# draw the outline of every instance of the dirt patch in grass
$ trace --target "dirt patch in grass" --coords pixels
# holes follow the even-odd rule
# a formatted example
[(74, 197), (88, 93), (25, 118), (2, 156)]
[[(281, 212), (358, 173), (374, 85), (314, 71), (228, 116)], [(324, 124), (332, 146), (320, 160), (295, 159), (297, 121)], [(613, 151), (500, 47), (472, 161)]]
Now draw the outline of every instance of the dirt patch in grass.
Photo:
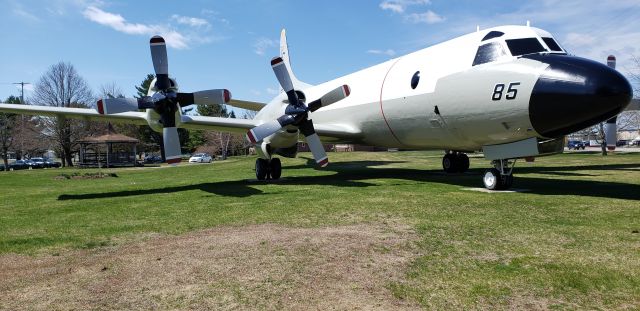
[(74, 172), (76, 173), (66, 174), (61, 174), (54, 177), (54, 180), (58, 180), (79, 179), (97, 179), (114, 177), (118, 177), (119, 176), (115, 173), (105, 173), (101, 172), (93, 173), (84, 173)]
[(364, 224), (349, 226), (318, 228), (291, 228), (275, 225), (256, 225), (237, 227), (224, 227), (178, 236), (160, 236), (122, 245), (88, 250), (69, 251), (63, 254), (32, 257), (20, 255), (5, 255), (0, 257), (0, 309), (234, 309), (416, 309), (418, 305), (394, 297), (388, 288), (391, 282), (401, 282), (409, 262), (417, 257), (414, 241), (419, 237), (410, 227), (392, 223), (378, 225)]

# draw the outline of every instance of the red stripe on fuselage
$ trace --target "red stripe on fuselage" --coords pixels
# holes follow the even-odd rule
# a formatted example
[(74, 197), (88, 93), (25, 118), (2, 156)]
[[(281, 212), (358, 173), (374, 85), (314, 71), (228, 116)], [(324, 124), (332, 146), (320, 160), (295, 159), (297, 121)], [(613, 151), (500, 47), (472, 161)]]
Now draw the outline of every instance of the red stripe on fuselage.
[(384, 113), (383, 106), (383, 100), (382, 100), (384, 85), (388, 75), (393, 67), (397, 64), (400, 59), (398, 59), (392, 64), (385, 75), (384, 79), (383, 79), (380, 91), (380, 108), (383, 119), (393, 137), (402, 145), (402, 143), (398, 138), (392, 129)]

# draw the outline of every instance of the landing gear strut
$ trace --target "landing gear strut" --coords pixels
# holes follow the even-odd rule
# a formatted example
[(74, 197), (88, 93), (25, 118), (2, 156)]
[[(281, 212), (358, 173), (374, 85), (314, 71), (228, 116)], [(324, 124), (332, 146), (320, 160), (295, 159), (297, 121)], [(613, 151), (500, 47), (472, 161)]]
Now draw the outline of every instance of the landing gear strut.
[(273, 158), (269, 160), (258, 158), (256, 161), (255, 169), (256, 173), (256, 178), (259, 180), (273, 179), (274, 180), (281, 178), (281, 162), (279, 158)]
[(461, 173), (466, 172), (469, 168), (470, 163), (467, 155), (463, 153), (457, 152), (447, 152), (442, 160), (442, 165), (445, 172), (450, 173), (454, 173), (458, 172)]
[(504, 190), (508, 189), (512, 186), (513, 182), (513, 168), (515, 165), (516, 160), (503, 159), (492, 161), (493, 168), (486, 170), (483, 176), (483, 182), (485, 187), (489, 190)]

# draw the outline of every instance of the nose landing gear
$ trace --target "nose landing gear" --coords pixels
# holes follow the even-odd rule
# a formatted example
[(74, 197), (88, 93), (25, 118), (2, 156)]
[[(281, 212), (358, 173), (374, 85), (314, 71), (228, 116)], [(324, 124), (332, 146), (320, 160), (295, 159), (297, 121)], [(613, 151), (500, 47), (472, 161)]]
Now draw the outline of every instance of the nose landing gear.
[(516, 160), (501, 159), (492, 161), (493, 168), (486, 170), (483, 176), (483, 182), (486, 189), (491, 190), (505, 190), (511, 188), (513, 181), (513, 168), (515, 165)]

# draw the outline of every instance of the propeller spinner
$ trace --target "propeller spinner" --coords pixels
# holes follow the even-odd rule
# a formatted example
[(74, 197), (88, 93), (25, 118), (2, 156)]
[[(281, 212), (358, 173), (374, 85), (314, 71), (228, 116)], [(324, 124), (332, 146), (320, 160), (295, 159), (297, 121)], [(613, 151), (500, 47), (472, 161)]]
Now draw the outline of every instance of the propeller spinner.
[(113, 114), (148, 109), (152, 109), (160, 115), (160, 121), (162, 128), (165, 162), (172, 164), (179, 163), (181, 159), (181, 151), (176, 119), (180, 117), (180, 107), (188, 106), (193, 104), (210, 105), (220, 105), (229, 102), (232, 94), (226, 89), (218, 89), (201, 91), (190, 93), (178, 93), (173, 85), (168, 72), (168, 60), (165, 40), (160, 36), (155, 36), (150, 39), (150, 51), (156, 78), (154, 87), (158, 91), (151, 96), (146, 96), (142, 98), (102, 98), (97, 103), (97, 109), (100, 114)]
[(282, 88), (286, 93), (288, 100), (288, 104), (285, 110), (285, 114), (277, 119), (260, 125), (248, 131), (246, 135), (249, 141), (256, 143), (273, 134), (284, 127), (290, 125), (296, 126), (304, 136), (317, 164), (322, 167), (328, 166), (328, 158), (321, 142), (314, 128), (312, 120), (308, 118), (308, 113), (313, 112), (323, 107), (330, 105), (347, 97), (350, 95), (350, 89), (347, 85), (343, 85), (329, 92), (320, 98), (306, 105), (299, 99), (294, 87), (285, 63), (281, 57), (276, 57), (271, 60), (271, 64), (274, 72)]

